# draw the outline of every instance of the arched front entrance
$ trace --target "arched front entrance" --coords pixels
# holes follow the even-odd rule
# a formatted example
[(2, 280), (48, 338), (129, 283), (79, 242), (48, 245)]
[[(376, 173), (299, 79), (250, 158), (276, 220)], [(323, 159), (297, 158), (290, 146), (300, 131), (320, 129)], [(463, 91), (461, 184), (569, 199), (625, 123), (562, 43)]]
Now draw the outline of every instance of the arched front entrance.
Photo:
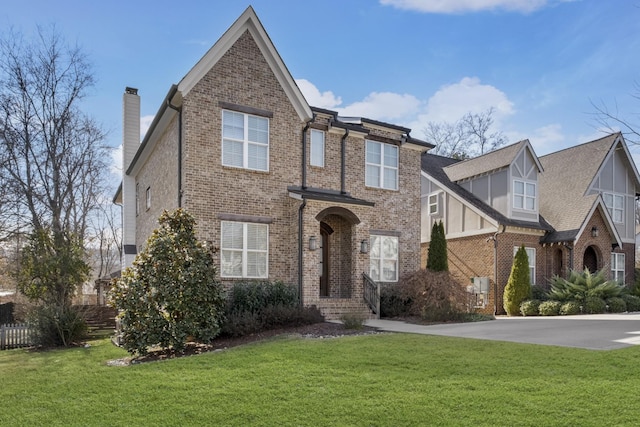
[(588, 269), (591, 273), (595, 273), (598, 269), (598, 255), (596, 250), (593, 246), (589, 246), (585, 251), (583, 257), (583, 269)]
[(353, 240), (354, 228), (360, 221), (357, 216), (347, 209), (339, 207), (332, 207), (323, 210), (315, 217), (319, 222), (321, 241), (321, 249), (319, 271), (319, 296), (327, 298), (350, 298), (352, 294), (353, 282)]

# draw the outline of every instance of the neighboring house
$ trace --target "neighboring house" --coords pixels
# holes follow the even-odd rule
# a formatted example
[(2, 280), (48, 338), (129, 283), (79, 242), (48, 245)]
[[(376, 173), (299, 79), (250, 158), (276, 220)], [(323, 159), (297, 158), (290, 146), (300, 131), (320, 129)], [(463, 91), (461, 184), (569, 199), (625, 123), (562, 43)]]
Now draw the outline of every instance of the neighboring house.
[(424, 153), (422, 157), (422, 266), (426, 263), (431, 227), (435, 221), (443, 221), (447, 240), (450, 271), (475, 294), (478, 308), (486, 312), (503, 313), (502, 294), (511, 270), (515, 250), (524, 244), (529, 258), (532, 284), (547, 286), (549, 279), (555, 275), (565, 276), (571, 269), (606, 270), (607, 276), (629, 285), (633, 283), (635, 259), (635, 197), (640, 194), (640, 178), (622, 135), (618, 133), (541, 157), (537, 157), (528, 139), (473, 159), (462, 161)]
[(163, 210), (183, 207), (196, 218), (198, 237), (210, 243), (215, 250), (220, 278), (227, 285), (246, 280), (279, 280), (299, 285), (304, 306), (316, 305), (329, 319), (351, 311), (369, 312), (363, 298), (367, 272), (376, 282), (396, 282), (401, 275), (420, 269), (420, 155), (433, 146), (410, 136), (410, 129), (363, 118), (342, 118), (335, 112), (309, 106), (250, 6), (178, 84), (171, 87), (142, 142), (140, 144), (140, 101), (136, 89), (127, 88), (124, 95), (123, 182), (113, 201), (123, 205), (123, 267), (130, 266), (136, 254), (143, 248)]

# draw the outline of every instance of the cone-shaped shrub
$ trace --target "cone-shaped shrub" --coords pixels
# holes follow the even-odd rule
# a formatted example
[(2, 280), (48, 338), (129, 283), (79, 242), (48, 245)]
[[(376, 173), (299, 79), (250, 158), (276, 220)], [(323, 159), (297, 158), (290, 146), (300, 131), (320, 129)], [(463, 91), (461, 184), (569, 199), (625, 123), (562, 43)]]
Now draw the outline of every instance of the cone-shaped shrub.
[(503, 307), (509, 316), (520, 315), (520, 304), (531, 296), (531, 291), (528, 257), (524, 246), (521, 246), (516, 253), (508, 281), (504, 291), (503, 302)]
[(444, 271), (448, 271), (447, 248), (444, 227), (442, 221), (434, 223), (432, 228), (431, 239), (428, 250), (427, 269), (435, 272)]

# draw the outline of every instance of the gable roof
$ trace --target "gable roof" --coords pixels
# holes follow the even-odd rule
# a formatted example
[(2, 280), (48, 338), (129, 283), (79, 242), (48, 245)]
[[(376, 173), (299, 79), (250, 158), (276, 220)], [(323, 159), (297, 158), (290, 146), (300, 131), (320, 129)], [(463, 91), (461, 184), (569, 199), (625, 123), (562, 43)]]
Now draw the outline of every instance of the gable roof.
[(249, 6), (244, 12), (182, 79), (177, 86), (183, 97), (187, 95), (190, 91), (235, 43), (246, 31), (250, 33), (261, 52), (302, 121), (308, 121), (314, 116), (306, 100), (276, 49), (269, 36), (257, 16), (253, 8)]
[[(611, 219), (602, 199), (599, 194), (586, 195), (591, 184), (608, 156), (616, 144), (621, 143), (625, 148), (621, 134), (616, 133), (589, 142), (540, 157), (540, 161), (545, 169), (545, 173), (539, 176), (539, 211), (553, 226), (556, 231), (546, 238), (550, 241), (564, 241), (576, 239), (585, 222), (589, 219), (594, 210), (596, 205), (601, 204), (605, 212), (604, 217), (611, 223), (607, 226), (615, 230)], [(619, 235), (615, 233), (614, 237), (619, 241)]]
[(437, 184), (453, 193), (457, 199), (464, 203), (472, 209), (489, 220), (496, 225), (500, 224), (508, 226), (528, 228), (537, 230), (552, 231), (553, 229), (543, 216), (539, 214), (539, 222), (510, 219), (490, 206), (470, 192), (451, 180), (448, 175), (448, 171), (450, 167), (460, 165), (466, 163), (464, 161), (436, 155), (428, 153), (422, 153), (421, 163), (421, 167), (424, 174), (432, 178)]
[(528, 148), (539, 170), (542, 171), (543, 167), (538, 161), (537, 157), (529, 141), (525, 139), (521, 141), (493, 151), (486, 154), (451, 165), (445, 168), (448, 178), (455, 182), (507, 167), (512, 164), (522, 150)]

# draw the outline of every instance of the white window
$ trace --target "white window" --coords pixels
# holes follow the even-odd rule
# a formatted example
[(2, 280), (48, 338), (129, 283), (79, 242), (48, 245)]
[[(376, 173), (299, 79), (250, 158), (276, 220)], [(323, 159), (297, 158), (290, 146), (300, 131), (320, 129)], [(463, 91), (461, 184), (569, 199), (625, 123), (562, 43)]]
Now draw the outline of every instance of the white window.
[(439, 212), (439, 195), (440, 194), (436, 193), (428, 196), (428, 211), (430, 215), (437, 215)]
[(398, 146), (371, 141), (366, 141), (366, 171), (365, 182), (367, 186), (394, 190), (398, 190)]
[(513, 207), (517, 209), (536, 211), (536, 184), (528, 182), (518, 180), (514, 180), (513, 191)]
[(311, 129), (310, 154), (310, 165), (320, 167), (324, 167), (325, 138), (324, 132), (317, 130)]
[(151, 205), (151, 191), (150, 187), (147, 187), (146, 192), (146, 208), (147, 210), (150, 209)]
[[(535, 284), (536, 262), (536, 249), (532, 248), (524, 247), (528, 258), (530, 277), (530, 284), (533, 285)], [(513, 252), (515, 258), (516, 253), (519, 247), (515, 246)]]
[(221, 226), (221, 277), (256, 278), (268, 278), (268, 225), (264, 224), (222, 221)]
[(625, 253), (611, 253), (611, 275), (612, 279), (617, 281), (622, 284), (624, 284), (625, 276)]
[(264, 171), (268, 171), (269, 145), (269, 119), (252, 115), (224, 110), (222, 112), (223, 122), (222, 165)]
[(624, 223), (624, 196), (616, 194), (610, 193), (604, 193), (603, 197), (605, 204), (612, 218), (615, 223)]
[(370, 251), (370, 275), (373, 280), (383, 282), (396, 282), (398, 279), (398, 238), (394, 236), (384, 236), (372, 235), (370, 239), (371, 240)]

